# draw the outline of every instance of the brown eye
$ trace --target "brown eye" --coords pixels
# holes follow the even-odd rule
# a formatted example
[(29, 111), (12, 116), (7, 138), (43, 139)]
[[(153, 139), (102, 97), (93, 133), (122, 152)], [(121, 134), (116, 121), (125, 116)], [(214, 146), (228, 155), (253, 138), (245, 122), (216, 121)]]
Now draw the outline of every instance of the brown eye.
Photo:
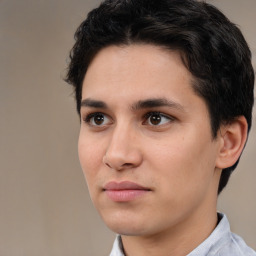
[(149, 121), (152, 125), (159, 125), (160, 124), (162, 119), (160, 114), (154, 114), (150, 116)]
[(107, 125), (111, 123), (111, 119), (106, 115), (104, 113), (96, 112), (97, 113), (92, 113), (87, 116), (85, 116), (87, 117), (83, 120), (91, 126), (99, 127)]
[(145, 121), (143, 123), (144, 125), (155, 126), (160, 126), (165, 124), (168, 123), (172, 122), (174, 119), (173, 117), (165, 115), (165, 114), (158, 112), (150, 112), (145, 115)]
[(102, 125), (104, 122), (104, 115), (102, 114), (96, 114), (92, 119), (92, 123), (95, 125)]

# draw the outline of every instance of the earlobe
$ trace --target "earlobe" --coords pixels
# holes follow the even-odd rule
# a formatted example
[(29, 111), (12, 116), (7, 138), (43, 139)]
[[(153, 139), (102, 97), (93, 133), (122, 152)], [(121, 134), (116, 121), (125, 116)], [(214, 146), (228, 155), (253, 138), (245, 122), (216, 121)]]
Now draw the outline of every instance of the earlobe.
[(222, 169), (224, 169), (232, 166), (239, 158), (242, 152), (246, 142), (247, 138), (247, 131), (248, 127), (247, 122), (244, 116), (239, 116), (234, 120), (226, 125), (222, 125), (220, 129), (220, 146), (217, 159), (216, 162), (216, 167)]

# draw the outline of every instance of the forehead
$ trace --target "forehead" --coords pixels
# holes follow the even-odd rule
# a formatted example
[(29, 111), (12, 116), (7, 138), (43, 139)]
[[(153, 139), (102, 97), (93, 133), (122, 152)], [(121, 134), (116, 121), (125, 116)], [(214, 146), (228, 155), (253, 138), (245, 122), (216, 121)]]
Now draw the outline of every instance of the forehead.
[[(149, 45), (139, 44), (140, 45), (118, 46), (112, 46), (102, 49), (94, 58), (89, 66), (83, 82), (82, 97), (82, 107), (91, 107), (95, 108), (95, 103), (104, 103), (104, 108), (109, 110), (120, 116), (134, 114), (133, 110), (140, 110), (147, 102), (157, 101), (162, 103), (157, 105), (168, 107), (165, 110), (172, 110), (170, 114), (177, 115), (186, 122), (196, 123), (203, 119), (207, 124), (207, 129), (210, 130), (210, 115), (205, 100), (196, 93), (193, 87), (194, 79), (192, 75), (185, 66), (179, 52), (167, 50), (153, 45)], [(93, 100), (94, 104), (87, 104)], [(158, 108), (159, 112), (165, 109)], [(98, 110), (101, 107), (97, 106)]]
[(83, 94), (99, 90), (106, 93), (110, 90), (118, 90), (120, 94), (124, 90), (127, 94), (130, 89), (137, 92), (141, 91), (148, 92), (148, 90), (158, 92), (169, 90), (171, 90), (173, 85), (182, 90), (186, 87), (190, 88), (192, 93), (194, 93), (192, 88), (193, 78), (192, 74), (187, 70), (178, 51), (173, 51), (165, 49), (159, 46), (144, 44), (135, 44), (127, 46), (111, 46), (104, 48), (98, 52), (91, 62), (87, 70), (83, 83)]

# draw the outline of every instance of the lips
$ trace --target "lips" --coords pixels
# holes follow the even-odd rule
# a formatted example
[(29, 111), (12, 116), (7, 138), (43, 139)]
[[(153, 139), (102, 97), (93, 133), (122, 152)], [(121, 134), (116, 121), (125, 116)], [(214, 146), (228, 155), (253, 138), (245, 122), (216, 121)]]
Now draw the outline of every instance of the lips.
[(137, 198), (142, 196), (151, 191), (150, 189), (140, 185), (139, 184), (128, 181), (124, 181), (122, 182), (110, 182), (105, 185), (103, 189), (103, 190), (110, 199), (116, 202), (122, 202), (131, 201), (137, 199)]

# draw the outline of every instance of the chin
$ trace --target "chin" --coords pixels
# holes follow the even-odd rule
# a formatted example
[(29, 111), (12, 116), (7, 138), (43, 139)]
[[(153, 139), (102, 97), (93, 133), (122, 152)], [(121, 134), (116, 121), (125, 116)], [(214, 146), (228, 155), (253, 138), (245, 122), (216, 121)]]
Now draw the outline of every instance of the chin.
[(128, 236), (143, 236), (147, 235), (148, 231), (144, 229), (146, 228), (138, 227), (131, 227), (131, 224), (127, 225), (122, 225), (122, 224), (120, 225), (107, 225), (109, 229), (118, 234)]
[(143, 220), (139, 220), (138, 216), (131, 218), (131, 216), (123, 216), (119, 214), (114, 214), (111, 216), (106, 216), (102, 217), (105, 223), (109, 229), (118, 234), (130, 236), (136, 236), (145, 235), (147, 232), (147, 225), (144, 224), (145, 219)]

